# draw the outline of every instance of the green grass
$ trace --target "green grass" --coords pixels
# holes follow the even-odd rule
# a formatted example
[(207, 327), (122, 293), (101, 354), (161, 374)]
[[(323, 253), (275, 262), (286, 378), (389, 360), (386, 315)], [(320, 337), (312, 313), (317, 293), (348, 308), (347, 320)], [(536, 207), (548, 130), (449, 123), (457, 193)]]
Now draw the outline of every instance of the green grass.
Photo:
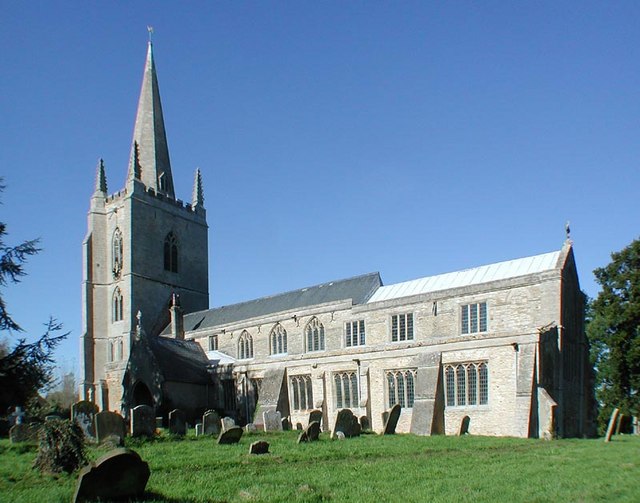
[[(375, 502), (398, 501), (518, 501), (640, 501), (640, 436), (618, 436), (608, 445), (601, 440), (561, 440), (549, 442), (523, 439), (479, 437), (418, 437), (410, 435), (381, 436), (367, 435), (342, 441), (330, 441), (325, 433), (317, 443), (296, 445), (296, 432), (245, 435), (238, 445), (227, 446), (217, 445), (213, 439), (189, 436), (182, 440), (165, 437), (146, 442), (129, 440), (127, 446), (137, 451), (150, 466), (151, 472), (145, 501), (195, 502), (216, 501), (298, 501)], [(36, 452), (35, 446), (13, 445), (3, 439), (0, 443), (0, 501), (23, 502), (70, 501), (76, 485), (76, 475), (43, 476), (31, 468)], [(249, 443), (259, 439), (270, 441), (270, 454), (256, 457), (248, 454)], [(103, 449), (91, 448), (90, 454), (93, 459), (105, 453)]]

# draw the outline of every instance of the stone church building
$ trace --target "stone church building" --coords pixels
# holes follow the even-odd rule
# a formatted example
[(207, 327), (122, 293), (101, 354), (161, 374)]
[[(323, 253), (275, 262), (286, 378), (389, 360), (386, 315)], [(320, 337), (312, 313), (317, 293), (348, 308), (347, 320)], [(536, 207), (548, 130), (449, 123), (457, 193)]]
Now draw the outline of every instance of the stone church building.
[(209, 408), (235, 418), (238, 423), (262, 423), (262, 412), (276, 409), (293, 424), (306, 424), (310, 410), (322, 410), (324, 429), (330, 429), (339, 410), (348, 407), (358, 417), (366, 416), (373, 431), (383, 430), (383, 413), (396, 403), (402, 407), (397, 432), (456, 434), (465, 416), (472, 434), (534, 437), (591, 435), (594, 431), (592, 382), (584, 326), (584, 297), (580, 290), (571, 241), (549, 253), (388, 285), (375, 273), (339, 280), (224, 307), (209, 308), (208, 275), (208, 231), (201, 173), (196, 171), (191, 202), (176, 199), (152, 47), (149, 43), (134, 131), (126, 185), (117, 192), (109, 194), (104, 164), (100, 161), (88, 216), (88, 231), (83, 244), (83, 314), (81, 398), (96, 402), (101, 409), (128, 412), (133, 405), (148, 404), (164, 417), (173, 408), (182, 408), (193, 421)]

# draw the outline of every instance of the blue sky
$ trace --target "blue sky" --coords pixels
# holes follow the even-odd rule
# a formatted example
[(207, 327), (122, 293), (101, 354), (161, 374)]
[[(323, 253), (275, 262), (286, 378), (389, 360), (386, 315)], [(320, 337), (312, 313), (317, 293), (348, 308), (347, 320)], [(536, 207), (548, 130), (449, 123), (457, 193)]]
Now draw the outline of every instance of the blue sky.
[(105, 159), (110, 192), (123, 188), (146, 49), (147, 25), (154, 25), (154, 48), (177, 196), (189, 201), (195, 167), (202, 168), (210, 232), (210, 305), (218, 306), (378, 270), (386, 284), (559, 249), (565, 239), (564, 223), (570, 220), (582, 288), (592, 297), (598, 292), (591, 270), (607, 263), (611, 254), (639, 236), (640, 128), (640, 2), (268, 2), (16, 2), (0, 1), (0, 173), (5, 179), (0, 219), (8, 224), (9, 244), (40, 236), (43, 252), (29, 261), (23, 282), (2, 291), (12, 314), (32, 337), (52, 313), (73, 333), (58, 354), (62, 371), (77, 366), (81, 319), (82, 243), (98, 158)]

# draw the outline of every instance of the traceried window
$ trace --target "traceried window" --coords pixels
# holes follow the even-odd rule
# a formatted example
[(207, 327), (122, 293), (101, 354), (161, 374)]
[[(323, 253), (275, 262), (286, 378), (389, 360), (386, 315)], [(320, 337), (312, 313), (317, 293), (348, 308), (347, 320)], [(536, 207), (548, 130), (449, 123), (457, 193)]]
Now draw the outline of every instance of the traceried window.
[(467, 362), (469, 363), (450, 364), (444, 366), (444, 372), (446, 391), (446, 406), (465, 406), (488, 405), (488, 366), (486, 362)]
[(122, 234), (119, 228), (116, 228), (113, 236), (112, 249), (112, 271), (114, 279), (119, 279), (121, 276), (123, 264), (123, 241)]
[(253, 358), (253, 340), (251, 336), (248, 331), (244, 330), (241, 334), (238, 343), (238, 359), (246, 359)]
[(413, 319), (413, 313), (402, 314), (392, 315), (391, 320), (391, 340), (394, 342), (410, 340), (414, 340)]
[(414, 403), (415, 393), (414, 394), (415, 387), (416, 369), (401, 369), (386, 371), (388, 401), (389, 408), (398, 403), (403, 408), (412, 408)]
[(217, 351), (218, 349), (218, 335), (213, 335), (208, 337), (208, 345), (209, 351)]
[(294, 410), (297, 411), (308, 410), (313, 408), (313, 397), (311, 379), (311, 375), (298, 375), (290, 377), (290, 395)]
[(307, 325), (305, 329), (306, 347), (308, 352), (324, 350), (325, 348), (325, 333), (323, 324), (315, 316)]
[(336, 409), (349, 408), (355, 408), (359, 406), (359, 395), (357, 375), (355, 372), (340, 372), (334, 374), (335, 397)]
[(177, 239), (173, 232), (170, 232), (166, 237), (164, 243), (164, 270), (176, 273), (178, 272), (178, 244)]
[(271, 330), (269, 339), (270, 341), (270, 354), (282, 354), (287, 353), (287, 333), (283, 326), (278, 322)]
[(120, 288), (116, 288), (113, 295), (112, 302), (112, 318), (113, 322), (115, 322), (123, 320), (123, 297)]
[(464, 305), (461, 306), (461, 334), (467, 334), (478, 333), (487, 331), (487, 305), (485, 301), (481, 303), (477, 303)]
[(365, 333), (365, 324), (364, 320), (359, 320), (357, 321), (347, 322), (345, 325), (345, 346), (348, 347), (355, 346), (364, 345), (366, 340)]

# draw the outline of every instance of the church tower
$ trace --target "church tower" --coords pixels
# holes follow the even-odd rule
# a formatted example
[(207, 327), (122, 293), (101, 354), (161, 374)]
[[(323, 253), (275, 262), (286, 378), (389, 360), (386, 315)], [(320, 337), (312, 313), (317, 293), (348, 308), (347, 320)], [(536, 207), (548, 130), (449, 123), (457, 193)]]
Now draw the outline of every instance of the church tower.
[(130, 159), (125, 187), (113, 194), (108, 193), (105, 166), (101, 159), (98, 164), (96, 186), (90, 202), (88, 217), (88, 231), (83, 244), (83, 332), (81, 344), (81, 398), (95, 402), (101, 410), (120, 410), (123, 391), (122, 380), (138, 324), (149, 337), (156, 337), (169, 322), (169, 310), (173, 293), (179, 295), (182, 308), (185, 313), (208, 309), (208, 231), (200, 170), (196, 170), (192, 201), (186, 204), (176, 199), (151, 41), (149, 41), (142, 85), (134, 128)]

